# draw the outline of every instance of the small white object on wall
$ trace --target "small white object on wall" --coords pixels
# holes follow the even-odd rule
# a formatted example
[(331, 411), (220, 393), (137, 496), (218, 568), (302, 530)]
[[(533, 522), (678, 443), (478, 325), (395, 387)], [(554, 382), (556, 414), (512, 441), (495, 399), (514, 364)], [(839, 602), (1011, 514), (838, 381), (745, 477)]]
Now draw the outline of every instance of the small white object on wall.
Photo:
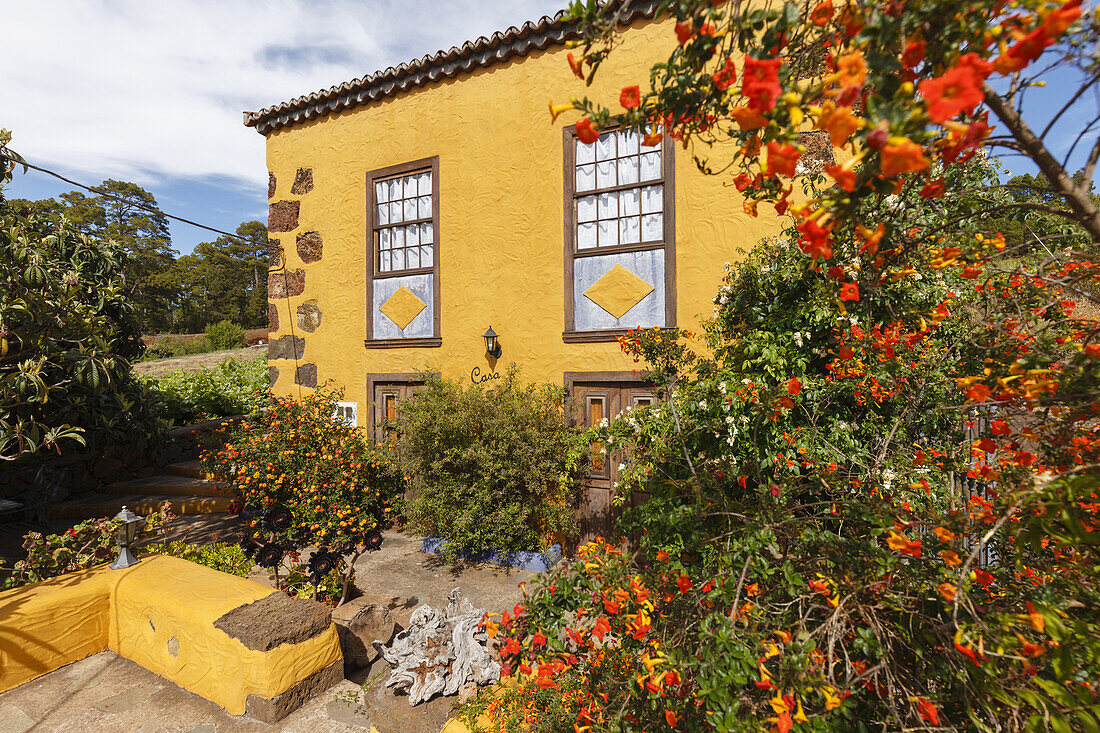
[(345, 402), (341, 401), (336, 403), (336, 408), (332, 418), (336, 422), (351, 426), (358, 426), (358, 402)]

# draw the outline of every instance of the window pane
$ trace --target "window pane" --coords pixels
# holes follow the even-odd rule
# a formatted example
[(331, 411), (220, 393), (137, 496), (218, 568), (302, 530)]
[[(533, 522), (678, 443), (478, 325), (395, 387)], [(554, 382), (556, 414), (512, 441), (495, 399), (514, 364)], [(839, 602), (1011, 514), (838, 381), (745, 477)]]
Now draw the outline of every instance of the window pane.
[(662, 185), (651, 186), (641, 189), (641, 209), (642, 213), (653, 213), (662, 211)]
[(420, 261), (421, 267), (430, 267), (433, 263), (433, 249), (431, 245), (423, 246), (420, 247)]
[(598, 218), (603, 219), (609, 219), (618, 217), (618, 196), (617, 192), (609, 192), (598, 195)]
[(616, 185), (616, 162), (613, 160), (597, 163), (596, 187), (601, 188), (610, 187)]
[(582, 165), (577, 167), (576, 180), (576, 188), (578, 192), (593, 190), (596, 187), (595, 182), (595, 165)]
[(622, 191), (619, 192), (619, 200), (620, 216), (627, 216), (639, 214), (639, 189), (635, 188)]
[(417, 198), (404, 199), (404, 221), (413, 220), (417, 218)]
[(384, 251), (379, 253), (379, 269), (384, 272), (390, 270), (390, 251)]
[(377, 206), (376, 224), (380, 225), (389, 224), (389, 204), (384, 203)]
[(591, 248), (596, 246), (596, 223), (585, 223), (578, 225), (577, 232), (577, 248), (582, 249)]
[(401, 201), (396, 201), (389, 204), (390, 212), (389, 223), (400, 223), (403, 219), (402, 215), (403, 209)]
[(639, 138), (636, 132), (632, 131), (622, 131), (618, 133), (618, 156), (625, 156), (637, 154), (639, 146)]
[(433, 224), (429, 223), (420, 224), (420, 240), (421, 244), (425, 244), (432, 243), (434, 240)]
[(645, 181), (661, 178), (660, 152), (653, 152), (651, 153), (643, 153), (641, 156), (641, 172), (640, 180)]
[(616, 133), (612, 132), (601, 134), (596, 144), (596, 161), (605, 161), (616, 157)]
[(402, 184), (400, 179), (394, 179), (389, 182), (390, 190), (388, 199), (392, 202), (402, 198)]
[(389, 198), (388, 184), (385, 182), (377, 182), (375, 185), (375, 195), (376, 203), (383, 203), (388, 202)]
[(406, 198), (415, 198), (417, 195), (417, 176), (414, 175), (403, 177), (404, 190), (403, 195)]
[(595, 144), (583, 144), (578, 141), (576, 148), (576, 162), (578, 165), (589, 164), (595, 162)]
[(419, 225), (411, 225), (405, 228), (405, 246), (416, 246), (420, 244), (419, 235)]
[(637, 183), (638, 179), (639, 162), (636, 156), (621, 158), (618, 161), (618, 166), (619, 184), (622, 185)]
[(422, 219), (431, 218), (432, 214), (432, 200), (431, 196), (420, 196), (418, 199), (418, 213), (417, 217)]
[(420, 267), (419, 254), (419, 247), (410, 247), (405, 250), (406, 258), (406, 266), (409, 268), (416, 268)]
[(642, 241), (660, 241), (663, 237), (663, 218), (662, 214), (648, 214), (642, 216)]
[(598, 236), (599, 246), (613, 246), (618, 244), (618, 224), (617, 220), (598, 221)]
[(379, 233), (379, 248), (383, 250), (390, 248), (390, 229), (382, 229)]
[(418, 179), (418, 195), (432, 195), (432, 181), (431, 172), (424, 172), (419, 174)]
[(619, 219), (620, 229), (620, 244), (631, 244), (640, 242), (639, 219), (637, 216), (633, 216)]
[(392, 247), (396, 249), (405, 246), (405, 235), (403, 227), (398, 227), (393, 229), (392, 230)]
[(596, 196), (582, 196), (577, 201), (577, 218), (579, 222), (584, 222), (596, 220)]

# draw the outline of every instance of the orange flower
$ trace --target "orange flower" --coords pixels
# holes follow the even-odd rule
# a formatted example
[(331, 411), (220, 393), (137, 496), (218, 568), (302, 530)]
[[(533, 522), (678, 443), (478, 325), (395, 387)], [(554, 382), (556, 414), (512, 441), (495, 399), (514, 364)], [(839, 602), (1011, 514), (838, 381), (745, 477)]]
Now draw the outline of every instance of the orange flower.
[(641, 144), (644, 147), (653, 147), (659, 144), (663, 138), (663, 133), (659, 132), (652, 133), (648, 133), (644, 134)]
[(786, 382), (786, 386), (789, 394), (794, 395), (800, 394), (801, 384), (797, 377), (792, 377)]
[(675, 713), (671, 710), (665, 710), (665, 718), (667, 723), (670, 727), (675, 728), (679, 722), (677, 717)]
[(956, 586), (946, 582), (940, 584), (938, 587), (940, 592), (947, 601), (953, 601), (956, 595)]
[(841, 189), (849, 193), (854, 191), (857, 183), (857, 177), (854, 172), (840, 165), (833, 165), (825, 168), (825, 172), (833, 178)]
[(593, 126), (591, 118), (584, 118), (576, 124), (576, 130), (578, 139), (585, 144), (591, 144), (596, 142), (599, 137), (599, 133)]
[(659, 550), (656, 554), (656, 558), (658, 562), (667, 562), (670, 558), (670, 554), (663, 550)]
[(975, 107), (984, 100), (982, 84), (992, 71), (992, 66), (987, 62), (983, 61), (974, 53), (968, 53), (961, 58), (957, 65), (940, 76), (922, 81), (919, 85), (920, 92), (927, 102), (929, 118), (934, 122), (941, 124), (963, 112), (972, 113)]
[(758, 110), (745, 106), (736, 106), (729, 109), (729, 114), (738, 124), (742, 130), (749, 131), (765, 127), (768, 123), (768, 121)]
[(757, 59), (751, 56), (746, 56), (743, 69), (742, 88), (742, 95), (749, 99), (749, 106), (754, 109), (762, 111), (768, 111), (774, 108), (781, 91), (778, 74), (781, 63), (781, 59)]
[(852, 87), (860, 88), (864, 85), (867, 75), (867, 66), (862, 52), (857, 50), (840, 56), (837, 62), (838, 73), (837, 71), (836, 79), (841, 89), (846, 89)]
[(786, 144), (782, 145), (773, 141), (767, 144), (767, 164), (766, 172), (771, 175), (779, 174), (791, 177), (796, 176), (797, 162), (802, 153), (794, 145)]
[(833, 16), (834, 12), (831, 0), (823, 0), (811, 11), (810, 19), (813, 24), (819, 27), (825, 26)]
[(898, 138), (896, 143), (891, 143), (884, 146), (881, 151), (881, 172), (883, 176), (889, 178), (900, 174), (924, 170), (928, 167), (929, 161), (925, 157), (921, 147), (906, 137)]
[(802, 251), (815, 259), (819, 258), (828, 259), (832, 256), (832, 236), (829, 229), (818, 224), (816, 220), (810, 220), (796, 226), (801, 235), (799, 239), (799, 246)]
[(944, 178), (928, 181), (922, 188), (920, 191), (920, 195), (924, 198), (939, 198), (943, 196), (945, 192)]
[(831, 142), (835, 146), (842, 146), (852, 134), (862, 126), (861, 120), (853, 114), (850, 107), (843, 106), (837, 107), (832, 100), (827, 100), (822, 106), (815, 125), (815, 129), (822, 130), (829, 133)]
[(858, 284), (854, 282), (848, 283), (847, 282), (841, 284), (839, 300), (844, 301), (858, 301), (860, 298)]
[(949, 542), (954, 539), (954, 533), (943, 527), (936, 527), (933, 531), (936, 536), (943, 542)]
[(596, 621), (592, 630), (591, 634), (601, 641), (602, 641), (604, 636), (610, 629), (610, 624), (608, 619), (604, 616), (600, 616)]
[(991, 394), (991, 390), (987, 385), (981, 384), (974, 384), (966, 392), (969, 399), (974, 402), (982, 402), (988, 399)]
[(683, 45), (695, 34), (693, 21), (682, 21), (675, 24), (674, 30), (680, 45)]
[(577, 59), (572, 52), (567, 54), (567, 61), (574, 75), (581, 79), (584, 79), (584, 75), (582, 66), (583, 60), (583, 56), (581, 59)]
[(685, 593), (693, 587), (693, 584), (689, 577), (685, 575), (680, 575), (677, 580), (677, 584), (681, 593)]
[(1045, 620), (1043, 616), (1034, 606), (1030, 601), (1026, 601), (1025, 604), (1028, 612), (1027, 616), (1030, 623), (1035, 630), (1043, 633), (1045, 629)]
[(639, 106), (640, 102), (640, 89), (638, 85), (625, 87), (621, 90), (620, 99), (621, 106), (625, 109), (633, 109)]
[(912, 69), (924, 59), (926, 51), (925, 43), (920, 40), (909, 41), (901, 56), (901, 61), (904, 68), (908, 69)]
[(940, 552), (939, 555), (943, 560), (947, 566), (952, 567), (959, 565), (961, 561), (957, 553), (953, 551), (946, 550)]
[(724, 67), (712, 75), (712, 77), (715, 88), (720, 91), (724, 91), (736, 81), (736, 70), (732, 59), (727, 58)]
[(567, 111), (577, 109), (573, 103), (554, 105), (551, 99), (548, 105), (552, 120), (550, 121), (555, 122), (559, 115)]

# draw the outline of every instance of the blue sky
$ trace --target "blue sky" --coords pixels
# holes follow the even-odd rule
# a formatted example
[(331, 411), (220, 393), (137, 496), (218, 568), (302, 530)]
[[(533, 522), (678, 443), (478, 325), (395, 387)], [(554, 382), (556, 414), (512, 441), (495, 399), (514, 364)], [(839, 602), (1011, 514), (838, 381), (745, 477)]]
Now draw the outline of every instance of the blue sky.
[[(109, 177), (134, 181), (154, 194), (162, 210), (230, 231), (243, 221), (266, 218), (266, 171), (263, 136), (242, 125), (242, 111), (256, 109), (324, 88), (559, 10), (566, 0), (179, 0), (168, 2), (141, 0), (3, 0), (4, 27), (19, 31), (5, 34), (0, 49), (0, 126), (13, 131), (12, 148), (32, 162), (92, 186)], [(5, 194), (12, 198), (46, 198), (73, 189), (69, 185), (33, 171), (17, 175)], [(184, 253), (217, 235), (175, 222), (171, 223), (174, 247)]]
[[(558, 10), (566, 0), (242, 0), (174, 0), (170, 3), (127, 0), (4, 0), (4, 26), (19, 29), (0, 44), (0, 126), (14, 131), (13, 148), (35, 163), (92, 186), (109, 177), (135, 181), (153, 193), (164, 211), (231, 231), (242, 221), (266, 218), (266, 172), (263, 137), (242, 125), (242, 110), (253, 110), (352, 79)], [(1053, 74), (1047, 87), (1029, 91), (1031, 117), (1040, 128), (1076, 84), (1071, 72)], [(7, 192), (8, 197), (46, 198), (69, 190), (73, 187), (34, 171), (17, 176)], [(1083, 126), (1096, 117), (1097, 95), (1086, 95), (1075, 113), (1062, 121), (1048, 143), (1058, 155)], [(172, 222), (173, 245), (183, 254), (215, 234)], [(1035, 171), (1028, 163), (1012, 158), (1003, 161), (1012, 172)], [(1070, 162), (1079, 167), (1090, 142)]]

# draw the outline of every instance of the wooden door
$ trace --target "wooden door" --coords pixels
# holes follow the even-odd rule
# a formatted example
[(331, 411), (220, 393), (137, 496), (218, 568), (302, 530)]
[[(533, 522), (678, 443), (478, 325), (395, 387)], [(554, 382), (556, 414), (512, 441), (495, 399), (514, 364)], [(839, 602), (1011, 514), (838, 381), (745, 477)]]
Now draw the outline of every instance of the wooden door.
[(374, 388), (373, 403), (374, 409), (373, 434), (376, 442), (388, 442), (392, 444), (396, 442), (398, 429), (397, 422), (401, 402), (410, 397), (423, 387), (421, 383), (407, 382), (399, 383), (375, 383)]
[[(582, 542), (599, 534), (609, 539), (614, 531), (614, 519), (617, 513), (614, 500), (620, 465), (627, 457), (622, 450), (608, 451), (605, 445), (595, 441), (589, 446), (588, 470), (584, 478), (584, 490), (579, 511), (579, 519)], [(612, 419), (629, 407), (653, 404), (657, 400), (653, 388), (640, 383), (602, 382), (573, 382), (574, 409), (579, 413), (577, 422), (585, 427), (591, 427)]]

